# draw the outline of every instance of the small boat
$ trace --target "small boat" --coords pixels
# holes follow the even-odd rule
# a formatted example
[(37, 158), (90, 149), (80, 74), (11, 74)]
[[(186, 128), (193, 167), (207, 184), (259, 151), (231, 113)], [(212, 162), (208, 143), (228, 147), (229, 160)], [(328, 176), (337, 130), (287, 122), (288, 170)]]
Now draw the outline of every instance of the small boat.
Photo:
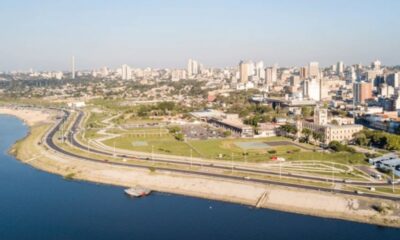
[(137, 186), (138, 187), (134, 187), (127, 189), (125, 189), (124, 192), (128, 195), (132, 197), (143, 197), (149, 195), (151, 192), (151, 190), (143, 187)]

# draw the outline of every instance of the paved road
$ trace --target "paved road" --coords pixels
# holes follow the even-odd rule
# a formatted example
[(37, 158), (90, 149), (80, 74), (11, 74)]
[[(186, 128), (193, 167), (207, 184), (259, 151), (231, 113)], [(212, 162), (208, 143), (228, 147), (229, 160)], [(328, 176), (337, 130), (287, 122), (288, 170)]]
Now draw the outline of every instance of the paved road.
[[(156, 170), (163, 171), (180, 173), (196, 175), (217, 178), (230, 180), (234, 180), (257, 183), (275, 185), (320, 191), (327, 192), (332, 192), (355, 196), (360, 196), (360, 195), (350, 191), (342, 190), (334, 190), (326, 188), (317, 187), (297, 184), (292, 183), (278, 182), (270, 180), (254, 179), (246, 179), (242, 177), (226, 175), (214, 173), (210, 173), (187, 170), (175, 169), (168, 168), (162, 167), (154, 167)], [(60, 128), (63, 122), (67, 120), (70, 115), (69, 112), (64, 110), (65, 114), (63, 118), (52, 128), (46, 136), (46, 144), (53, 150), (72, 157), (77, 158), (88, 161), (93, 162), (112, 165), (116, 166), (120, 166), (136, 168), (148, 169), (148, 166), (142, 166), (144, 165), (126, 163), (118, 162), (107, 162), (98, 159), (82, 156), (65, 150), (56, 145), (53, 140), (56, 133)], [(74, 137), (74, 133), (76, 132), (83, 117), (83, 113), (81, 111), (78, 116), (71, 129), (73, 133), (68, 133), (73, 135), (69, 135), (67, 139), (72, 139), (71, 143), (76, 147), (81, 148), (84, 150), (87, 150), (85, 146), (81, 145)], [(365, 193), (361, 196), (375, 198), (393, 200), (400, 200), (400, 197), (390, 196), (385, 196)], [(112, 156), (112, 153), (103, 152), (96, 149), (90, 149), (91, 152)], [(124, 157), (119, 155), (118, 157)], [(218, 168), (222, 168), (219, 165)]]
[[(116, 154), (116, 157), (131, 159), (136, 160), (152, 161), (156, 162), (169, 163), (180, 165), (190, 166), (191, 165), (195, 166), (204, 167), (203, 166), (216, 169), (221, 169), (227, 171), (231, 171), (232, 167), (231, 166), (214, 164), (206, 163), (190, 162), (190, 159), (185, 159), (185, 161), (179, 161), (171, 159), (171, 157), (162, 157), (158, 154), (151, 159), (150, 159), (148, 155)], [(253, 169), (237, 166), (233, 168), (239, 171), (256, 174), (264, 174), (294, 178), (299, 178), (305, 180), (319, 181), (326, 182), (332, 182), (332, 178), (326, 177), (308, 176), (283, 172), (281, 173), (265, 170), (259, 170), (252, 168)], [(72, 145), (86, 151), (108, 156), (114, 156), (114, 153), (110, 151), (95, 149), (97, 148), (92, 148), (88, 149), (87, 146), (83, 145), (77, 140), (75, 135), (78, 131), (79, 127), (82, 123), (82, 120), (84, 116), (83, 112), (79, 112), (79, 114), (71, 129), (73, 131), (68, 134), (68, 141), (70, 141)], [(366, 186), (390, 186), (386, 183), (377, 183), (354, 181), (348, 182), (347, 185)], [(335, 179), (333, 182), (343, 184), (343, 180)]]

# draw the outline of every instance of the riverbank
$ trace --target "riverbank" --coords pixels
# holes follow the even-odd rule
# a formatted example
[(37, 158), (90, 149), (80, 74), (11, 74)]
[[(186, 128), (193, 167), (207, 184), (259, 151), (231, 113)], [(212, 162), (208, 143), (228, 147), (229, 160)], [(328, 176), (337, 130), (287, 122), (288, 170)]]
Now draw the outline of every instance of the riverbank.
[[(128, 187), (135, 185), (142, 185), (157, 191), (230, 202), (285, 211), (317, 216), (335, 218), (388, 226), (400, 227), (399, 214), (399, 204), (391, 201), (372, 200), (362, 197), (326, 193), (258, 184), (194, 176), (169, 172), (161, 172), (150, 169), (135, 169), (107, 164), (90, 162), (65, 156), (48, 149), (39, 143), (43, 135), (51, 126), (51, 122), (55, 115), (38, 116), (38, 119), (46, 119), (46, 121), (30, 121), (31, 130), (29, 136), (15, 144), (11, 151), (18, 159), (39, 169), (69, 178)], [(386, 213), (380, 213), (371, 207), (383, 203), (391, 208)], [(7, 112), (20, 118), (32, 118), (27, 112), (18, 114), (15, 110)], [(37, 116), (41, 112), (31, 112)]]
[(32, 126), (43, 123), (51, 123), (51, 119), (53, 115), (54, 117), (54, 112), (50, 110), (42, 109), (29, 108), (14, 106), (15, 107), (5, 106), (0, 106), (0, 114), (2, 114), (14, 116), (20, 119), (25, 122), (28, 126)]

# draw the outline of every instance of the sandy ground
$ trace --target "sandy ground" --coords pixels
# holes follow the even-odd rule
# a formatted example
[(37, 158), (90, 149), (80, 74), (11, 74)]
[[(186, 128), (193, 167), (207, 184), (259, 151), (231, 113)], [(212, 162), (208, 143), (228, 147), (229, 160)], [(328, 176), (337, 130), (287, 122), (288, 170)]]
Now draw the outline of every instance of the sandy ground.
[(24, 121), (28, 126), (32, 126), (41, 123), (49, 123), (51, 118), (51, 116), (55, 114), (48, 110), (37, 109), (18, 107), (5, 107), (1, 106), (0, 109), (0, 114), (4, 114), (16, 116), (17, 117)]
[[(42, 136), (35, 131), (40, 126), (31, 128), (32, 134), (19, 143), (18, 149), (15, 153), (18, 159), (39, 169), (64, 176), (68, 175), (76, 179), (128, 187), (139, 185), (144, 186), (156, 191), (164, 192), (237, 203), (266, 208), (311, 215), (334, 218), (391, 226), (400, 227), (399, 203), (386, 201), (395, 211), (384, 214), (380, 214), (370, 207), (374, 204), (380, 204), (383, 200), (374, 200), (359, 196), (349, 196), (290, 188), (221, 179), (211, 178), (168, 172), (152, 171), (148, 169), (137, 169), (107, 164), (90, 162), (63, 155), (47, 149), (37, 144)], [(0, 109), (0, 113), (12, 114), (23, 119), (30, 125), (49, 120), (49, 115), (32, 110), (10, 110)]]

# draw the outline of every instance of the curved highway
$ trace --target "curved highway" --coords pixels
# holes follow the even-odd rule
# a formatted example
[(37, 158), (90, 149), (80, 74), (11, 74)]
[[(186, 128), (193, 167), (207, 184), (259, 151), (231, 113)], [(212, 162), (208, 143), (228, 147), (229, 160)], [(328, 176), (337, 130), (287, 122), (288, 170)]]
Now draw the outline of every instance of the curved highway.
[[(154, 169), (161, 171), (164, 171), (211, 177), (230, 180), (234, 180), (257, 183), (283, 186), (328, 192), (332, 192), (356, 196), (364, 196), (368, 197), (392, 200), (400, 200), (400, 197), (393, 196), (379, 195), (365, 193), (361, 195), (351, 191), (341, 190), (335, 190), (326, 188), (289, 183), (272, 181), (273, 180), (253, 179), (246, 179), (242, 177), (226, 175), (215, 173), (201, 172), (188, 170), (174, 169), (163, 167), (159, 167), (155, 166)], [(147, 169), (150, 167), (145, 165), (119, 162), (109, 162), (76, 154), (65, 150), (55, 144), (54, 141), (55, 135), (62, 125), (70, 116), (70, 112), (63, 109), (64, 115), (60, 121), (47, 133), (45, 141), (49, 148), (66, 155), (88, 161), (93, 162), (118, 166), (130, 167), (135, 168)], [(75, 139), (75, 135), (83, 118), (83, 113), (80, 111), (75, 121), (72, 125), (70, 133), (68, 131), (67, 139), (76, 147), (86, 151), (89, 150)], [(239, 168), (234, 169), (246, 172), (270, 174), (278, 175), (276, 172), (269, 172)], [(160, 159), (152, 159), (152, 161), (179, 164), (191, 164), (177, 161), (173, 161)], [(97, 149), (89, 149), (90, 152), (108, 156), (113, 156), (112, 153), (101, 151)], [(321, 179), (312, 177), (286, 174), (289, 177), (299, 177), (311, 180), (317, 180), (321, 181)], [(117, 157), (144, 160), (150, 160), (147, 158), (141, 158), (124, 155), (116, 155)], [(231, 170), (231, 168), (222, 166), (208, 165), (203, 165), (204, 166), (227, 170)], [(362, 182), (356, 184), (361, 184), (369, 186), (375, 184), (367, 183), (360, 183)], [(196, 163), (197, 167), (202, 164)], [(283, 173), (282, 176), (286, 176)]]

